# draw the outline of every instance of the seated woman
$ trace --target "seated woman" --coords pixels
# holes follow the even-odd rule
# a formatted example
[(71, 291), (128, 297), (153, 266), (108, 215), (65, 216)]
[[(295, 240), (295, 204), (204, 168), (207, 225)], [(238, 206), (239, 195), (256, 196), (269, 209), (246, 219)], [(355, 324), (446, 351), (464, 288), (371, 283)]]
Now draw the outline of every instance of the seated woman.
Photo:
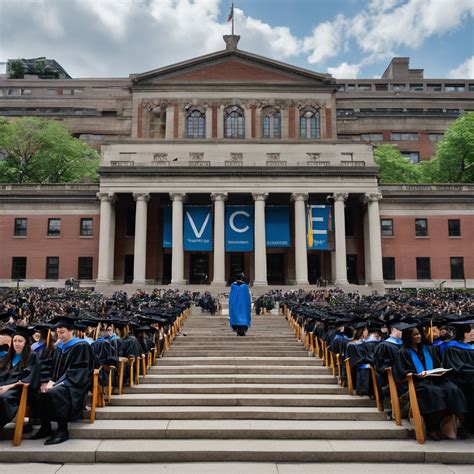
[(423, 331), (418, 329), (414, 323), (402, 332), (403, 347), (397, 354), (394, 367), (394, 376), (396, 380), (403, 381), (410, 373), (414, 375), (413, 379), (415, 386), (417, 398), (421, 413), (425, 420), (428, 434), (431, 439), (438, 440), (443, 438), (450, 439), (456, 439), (457, 435), (456, 417), (463, 419), (466, 408), (465, 398), (460, 388), (450, 379), (448, 374), (441, 376), (432, 377), (426, 372), (441, 367), (440, 360), (432, 347), (427, 344), (426, 337)]
[(39, 387), (40, 375), (40, 365), (36, 354), (31, 351), (30, 342), (30, 332), (27, 328), (21, 327), (17, 327), (13, 336), (11, 345), (7, 354), (0, 363), (0, 432), (4, 426), (15, 418), (19, 405), (21, 394), (21, 384), (30, 383), (30, 390), (35, 390)]
[(467, 412), (465, 422), (465, 428), (474, 434), (474, 336), (474, 319), (453, 323), (456, 331), (454, 340), (444, 344), (443, 363), (444, 367), (453, 369), (453, 377), (458, 386), (462, 389), (467, 401)]
[(367, 351), (364, 343), (369, 334), (366, 321), (353, 323), (352, 325), (355, 331), (353, 339), (347, 343), (346, 353), (350, 360), (351, 371), (353, 376), (356, 393), (361, 396), (371, 394), (370, 368), (367, 358)]
[(5, 357), (6, 357), (9, 351), (11, 345), (12, 339), (13, 336), (15, 332), (14, 328), (7, 326), (0, 330), (0, 361)]

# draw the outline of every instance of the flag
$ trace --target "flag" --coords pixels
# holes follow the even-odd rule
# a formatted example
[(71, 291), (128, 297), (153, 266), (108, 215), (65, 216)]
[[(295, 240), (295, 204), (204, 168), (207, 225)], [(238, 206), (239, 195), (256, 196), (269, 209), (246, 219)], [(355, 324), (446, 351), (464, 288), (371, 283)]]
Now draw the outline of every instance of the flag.
[(314, 243), (312, 223), (312, 210), (311, 206), (308, 206), (308, 210), (307, 235), (307, 244), (309, 248), (312, 248)]
[(233, 20), (234, 12), (234, 7), (232, 3), (232, 7), (231, 5), (229, 13), (227, 20), (227, 22), (229, 22)]
[(332, 232), (332, 223), (333, 219), (332, 214), (332, 207), (329, 207), (328, 225), (328, 229), (326, 229), (330, 232)]

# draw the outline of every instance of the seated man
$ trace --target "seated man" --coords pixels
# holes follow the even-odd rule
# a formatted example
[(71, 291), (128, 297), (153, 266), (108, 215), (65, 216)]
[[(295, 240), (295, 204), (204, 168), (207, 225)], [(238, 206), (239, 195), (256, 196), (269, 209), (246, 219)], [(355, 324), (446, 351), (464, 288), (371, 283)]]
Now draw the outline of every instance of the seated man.
[[(94, 365), (94, 357), (90, 345), (82, 339), (75, 338), (73, 334), (74, 326), (74, 319), (66, 316), (61, 316), (52, 321), (56, 323), (56, 330), (59, 341), (55, 350), (52, 355), (52, 360), (50, 364), (43, 364), (48, 369), (43, 371), (40, 390), (40, 408), (41, 426), (39, 430), (31, 439), (37, 439), (48, 438), (44, 444), (48, 445), (59, 444), (69, 439), (67, 425), (69, 420), (79, 419), (85, 406), (85, 399), (92, 380)], [(58, 430), (53, 433), (50, 421), (58, 421)]]

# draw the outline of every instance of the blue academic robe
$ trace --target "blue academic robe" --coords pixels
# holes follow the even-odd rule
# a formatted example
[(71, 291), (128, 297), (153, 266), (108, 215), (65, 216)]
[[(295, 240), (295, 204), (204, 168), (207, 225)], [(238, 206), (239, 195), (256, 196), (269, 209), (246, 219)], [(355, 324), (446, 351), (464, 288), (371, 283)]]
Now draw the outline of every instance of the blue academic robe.
[(240, 326), (245, 326), (250, 327), (251, 323), (251, 297), (249, 288), (247, 284), (240, 282), (234, 282), (231, 286), (229, 301), (230, 325), (231, 327)]

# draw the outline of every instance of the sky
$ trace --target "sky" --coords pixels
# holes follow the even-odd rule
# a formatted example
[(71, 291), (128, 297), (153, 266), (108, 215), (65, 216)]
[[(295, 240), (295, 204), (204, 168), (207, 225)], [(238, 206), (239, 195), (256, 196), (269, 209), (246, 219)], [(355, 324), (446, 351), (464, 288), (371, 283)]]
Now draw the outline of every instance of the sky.
[[(474, 0), (235, 0), (235, 33), (241, 35), (240, 49), (318, 72), (329, 73), (338, 78), (376, 78), (381, 76), (393, 56), (409, 56), (411, 68), (424, 69), (426, 78), (447, 78), (474, 79)], [(227, 0), (0, 0), (0, 63), (10, 59), (46, 56), (59, 62), (72, 77), (124, 77), (224, 49), (222, 35), (231, 33), (231, 24), (227, 22), (231, 1)]]

